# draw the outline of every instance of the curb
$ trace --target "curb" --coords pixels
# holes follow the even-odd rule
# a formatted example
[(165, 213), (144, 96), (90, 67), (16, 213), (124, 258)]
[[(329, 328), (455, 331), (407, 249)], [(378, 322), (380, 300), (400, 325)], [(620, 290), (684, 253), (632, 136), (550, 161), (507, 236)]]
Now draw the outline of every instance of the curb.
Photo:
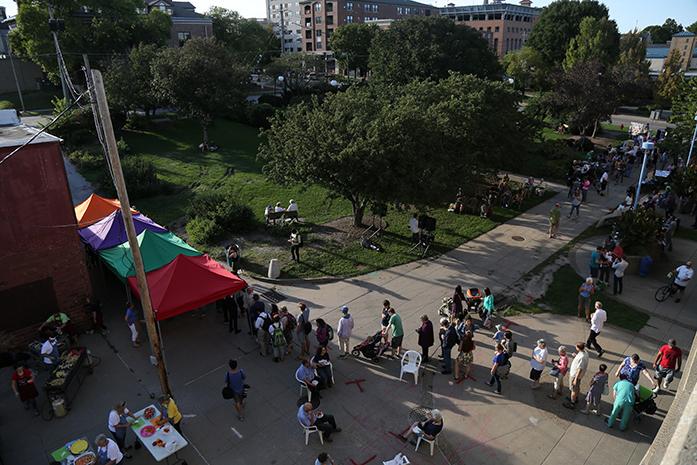
[(314, 278), (299, 278), (279, 279), (275, 279), (253, 274), (248, 274), (249, 277), (255, 280), (270, 284), (287, 285), (318, 284), (323, 284), (332, 283), (353, 278), (351, 277), (330, 277), (330, 276)]

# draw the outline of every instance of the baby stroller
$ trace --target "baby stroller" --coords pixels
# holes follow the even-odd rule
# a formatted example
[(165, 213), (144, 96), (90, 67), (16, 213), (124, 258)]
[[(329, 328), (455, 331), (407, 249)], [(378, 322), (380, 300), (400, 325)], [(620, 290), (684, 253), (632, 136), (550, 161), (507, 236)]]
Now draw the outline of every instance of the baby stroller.
[(644, 413), (648, 415), (652, 415), (656, 413), (657, 409), (657, 406), (654, 400), (657, 395), (649, 388), (639, 385), (635, 397), (635, 403), (633, 408), (635, 421), (641, 421), (641, 415)]
[(465, 303), (467, 307), (467, 312), (479, 312), (479, 310), (483, 301), (483, 293), (477, 288), (467, 288), (465, 296)]
[(379, 358), (389, 346), (384, 341), (382, 331), (379, 331), (375, 334), (367, 338), (359, 344), (353, 347), (351, 354), (357, 358), (361, 354), (375, 363), (379, 363)]

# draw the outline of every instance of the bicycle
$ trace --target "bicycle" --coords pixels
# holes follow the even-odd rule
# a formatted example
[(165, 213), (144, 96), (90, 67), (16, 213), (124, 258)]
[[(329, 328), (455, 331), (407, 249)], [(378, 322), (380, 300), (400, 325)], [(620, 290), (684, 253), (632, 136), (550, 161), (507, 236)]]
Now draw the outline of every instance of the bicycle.
[(677, 293), (679, 289), (678, 288), (673, 279), (673, 273), (671, 273), (667, 276), (671, 279), (671, 283), (658, 288), (655, 294), (655, 299), (658, 303), (663, 302)]

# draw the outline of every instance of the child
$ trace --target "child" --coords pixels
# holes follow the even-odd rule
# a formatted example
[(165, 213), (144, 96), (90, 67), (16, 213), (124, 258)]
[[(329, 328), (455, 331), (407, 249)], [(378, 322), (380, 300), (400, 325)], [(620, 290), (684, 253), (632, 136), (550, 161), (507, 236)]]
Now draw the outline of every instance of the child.
[(560, 346), (558, 349), (559, 359), (552, 361), (553, 369), (551, 373), (554, 377), (553, 393), (547, 396), (552, 399), (556, 399), (558, 395), (562, 394), (564, 379), (569, 367), (569, 361), (565, 346)]
[(591, 411), (596, 415), (600, 415), (600, 407), (601, 397), (608, 383), (608, 376), (606, 372), (607, 368), (606, 364), (600, 364), (598, 372), (593, 377), (591, 381), (589, 390), (586, 397), (587, 404), (585, 410), (581, 410), (581, 413), (587, 414)]
[(499, 324), (497, 325), (496, 326), (496, 332), (493, 336), (494, 344), (501, 343), (501, 342), (504, 338), (506, 328), (503, 327), (503, 325)]

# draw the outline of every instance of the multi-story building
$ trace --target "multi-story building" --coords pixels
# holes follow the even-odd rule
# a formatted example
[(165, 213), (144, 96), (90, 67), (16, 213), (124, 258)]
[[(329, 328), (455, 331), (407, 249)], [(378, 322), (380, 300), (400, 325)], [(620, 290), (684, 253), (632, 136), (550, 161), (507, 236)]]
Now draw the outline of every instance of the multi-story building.
[(661, 72), (665, 65), (665, 61), (672, 52), (676, 50), (680, 57), (680, 64), (685, 77), (697, 77), (697, 35), (688, 31), (683, 31), (673, 35), (671, 41), (663, 44), (651, 44), (647, 46), (646, 57), (650, 64), (649, 73), (653, 76), (658, 76)]
[(169, 45), (173, 47), (180, 46), (188, 39), (196, 37), (213, 37), (212, 19), (195, 11), (194, 5), (189, 2), (166, 0), (147, 0), (143, 13), (148, 13), (154, 10), (159, 10), (169, 15), (172, 22)]
[(522, 48), (530, 34), (534, 25), (542, 11), (542, 8), (533, 8), (531, 0), (521, 0), (519, 5), (504, 3), (500, 0), (494, 0), (491, 4), (485, 0), (482, 5), (457, 6), (451, 3), (440, 9), (440, 14), (449, 17), (458, 24), (466, 25), (478, 30), (488, 42), (500, 59), (507, 53)]
[(267, 10), (267, 20), (272, 24), (273, 30), (276, 34), (282, 40), (284, 52), (297, 52), (302, 51), (302, 30), (299, 0), (266, 0)]
[(362, 1), (330, 0), (305, 0), (300, 2), (302, 31), (303, 51), (308, 52), (324, 53), (330, 51), (328, 43), (329, 39), (336, 28), (344, 24), (372, 22), (384, 27), (391, 21), (410, 16), (429, 16), (437, 13), (437, 7), (409, 0), (370, 0)]

